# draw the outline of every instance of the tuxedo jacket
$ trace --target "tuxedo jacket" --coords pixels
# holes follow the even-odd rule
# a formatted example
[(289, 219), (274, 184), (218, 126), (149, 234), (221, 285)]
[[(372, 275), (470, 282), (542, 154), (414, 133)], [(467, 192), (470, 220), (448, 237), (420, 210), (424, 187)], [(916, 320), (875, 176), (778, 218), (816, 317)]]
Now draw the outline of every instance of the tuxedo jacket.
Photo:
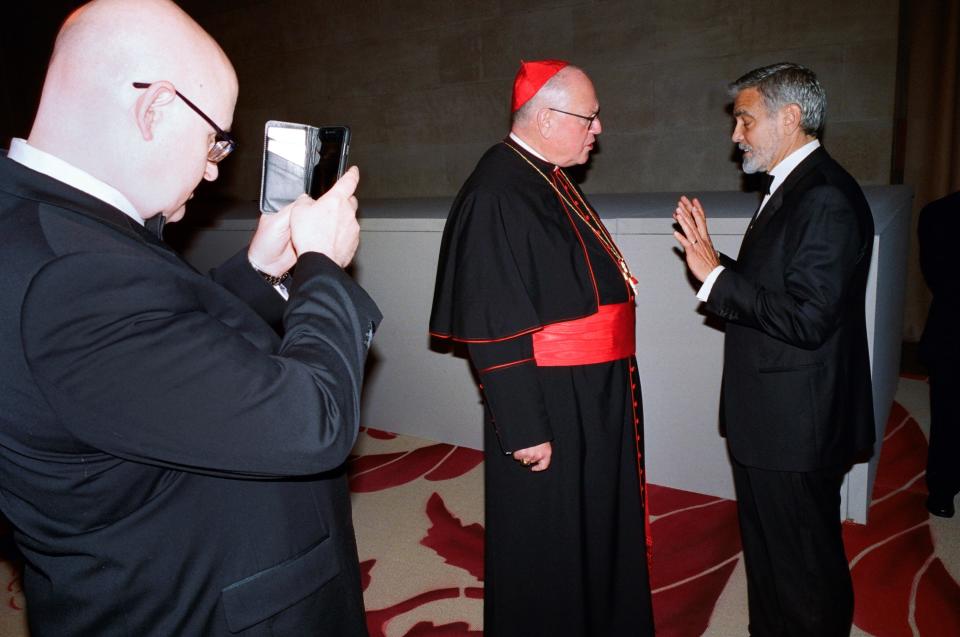
[[(26, 562), (23, 581), (32, 636), (366, 635), (356, 550), (342, 465), (356, 439), (359, 419), (359, 396), (367, 347), (380, 315), (373, 301), (329, 259), (316, 253), (301, 255), (287, 303), (251, 269), (242, 252), (209, 277), (200, 274), (123, 213), (81, 192), (0, 156), (0, 509), (11, 522)], [(282, 315), (283, 337), (267, 324)]]
[(921, 211), (918, 220), (919, 262), (924, 279), (933, 296), (920, 344), (920, 355), (927, 366), (938, 371), (942, 368), (955, 369), (960, 359), (960, 332), (957, 321), (960, 308), (960, 282), (954, 272), (954, 239), (960, 232), (960, 191), (927, 204)]
[(722, 255), (723, 270), (709, 294), (707, 309), (726, 321), (722, 402), (722, 413), (730, 452), (740, 464), (768, 470), (805, 471), (844, 466), (874, 442), (874, 417), (865, 315), (865, 292), (873, 242), (874, 224), (868, 204), (856, 181), (820, 147), (801, 162), (774, 193), (746, 232), (736, 261)]

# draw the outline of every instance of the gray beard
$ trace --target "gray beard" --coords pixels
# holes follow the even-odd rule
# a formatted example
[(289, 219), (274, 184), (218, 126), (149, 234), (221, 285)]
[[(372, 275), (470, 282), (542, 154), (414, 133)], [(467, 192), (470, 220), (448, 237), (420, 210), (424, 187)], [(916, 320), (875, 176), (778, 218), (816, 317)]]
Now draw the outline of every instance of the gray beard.
[(759, 172), (763, 172), (762, 167), (758, 166), (756, 162), (757, 158), (754, 154), (754, 156), (748, 159), (744, 158), (742, 162), (742, 169), (745, 174), (754, 174)]

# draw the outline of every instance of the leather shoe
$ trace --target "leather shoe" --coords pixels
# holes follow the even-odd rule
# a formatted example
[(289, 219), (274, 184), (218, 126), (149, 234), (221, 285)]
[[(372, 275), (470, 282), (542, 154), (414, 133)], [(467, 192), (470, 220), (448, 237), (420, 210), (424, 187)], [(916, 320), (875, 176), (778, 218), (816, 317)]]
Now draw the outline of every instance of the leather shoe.
[(930, 494), (926, 501), (926, 507), (931, 514), (939, 517), (950, 518), (954, 516), (955, 510), (952, 496), (943, 497)]

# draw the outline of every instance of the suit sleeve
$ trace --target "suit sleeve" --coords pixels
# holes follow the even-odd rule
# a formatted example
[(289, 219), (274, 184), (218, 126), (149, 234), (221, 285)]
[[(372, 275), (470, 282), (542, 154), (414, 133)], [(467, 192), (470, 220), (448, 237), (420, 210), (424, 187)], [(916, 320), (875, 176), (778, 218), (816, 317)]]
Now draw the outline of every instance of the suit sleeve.
[(528, 334), (507, 340), (487, 343), (468, 343), (468, 349), (471, 360), (480, 377), (482, 391), (493, 421), (502, 451), (507, 454), (553, 440), (553, 435), (549, 423), (533, 356), (532, 337)]
[(800, 348), (813, 349), (820, 347), (837, 329), (848, 297), (855, 283), (855, 272), (861, 260), (869, 257), (867, 250), (870, 244), (854, 210), (839, 190), (830, 186), (818, 186), (804, 194), (795, 211), (797, 219), (787, 234), (782, 289), (770, 289), (746, 277), (738, 271), (736, 262), (729, 262), (730, 266), (721, 273), (714, 286), (707, 304), (708, 309), (729, 321), (755, 328), (774, 338)]
[(240, 329), (237, 309), (224, 305), (221, 297), (207, 299), (182, 277), (150, 269), (155, 265), (138, 256), (95, 253), (69, 254), (50, 263), (34, 277), (23, 304), (21, 329), (28, 366), (60, 422), (78, 442), (128, 460), (216, 474), (263, 476), (309, 475), (334, 468), (343, 462), (355, 441), (359, 424), (359, 396), (367, 347), (380, 315), (372, 299), (335, 264), (321, 254), (303, 254), (297, 264), (300, 271), (283, 318), (285, 336), (273, 353)]
[(253, 269), (248, 258), (248, 247), (244, 248), (210, 273), (212, 279), (230, 291), (246, 303), (272, 327), (282, 334), (282, 320), (286, 303), (282, 296)]

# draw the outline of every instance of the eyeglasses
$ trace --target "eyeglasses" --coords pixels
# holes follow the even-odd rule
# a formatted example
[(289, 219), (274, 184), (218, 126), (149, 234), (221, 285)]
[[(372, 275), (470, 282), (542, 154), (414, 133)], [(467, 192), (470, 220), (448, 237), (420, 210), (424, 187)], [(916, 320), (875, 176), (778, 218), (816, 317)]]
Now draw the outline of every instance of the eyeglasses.
[(589, 128), (599, 116), (600, 112), (599, 110), (594, 114), (592, 116), (588, 116), (566, 111), (550, 107), (547, 109), (553, 111), (569, 115), (579, 118), (587, 122), (587, 127)]
[[(176, 95), (188, 106), (209, 124), (215, 130), (215, 136), (208, 149), (207, 161), (216, 164), (222, 160), (235, 150), (237, 143), (235, 139), (227, 132), (220, 128), (216, 123), (191, 101), (178, 91), (175, 90)], [(138, 89), (145, 89), (150, 87), (152, 83), (137, 82), (133, 82), (133, 86)]]

